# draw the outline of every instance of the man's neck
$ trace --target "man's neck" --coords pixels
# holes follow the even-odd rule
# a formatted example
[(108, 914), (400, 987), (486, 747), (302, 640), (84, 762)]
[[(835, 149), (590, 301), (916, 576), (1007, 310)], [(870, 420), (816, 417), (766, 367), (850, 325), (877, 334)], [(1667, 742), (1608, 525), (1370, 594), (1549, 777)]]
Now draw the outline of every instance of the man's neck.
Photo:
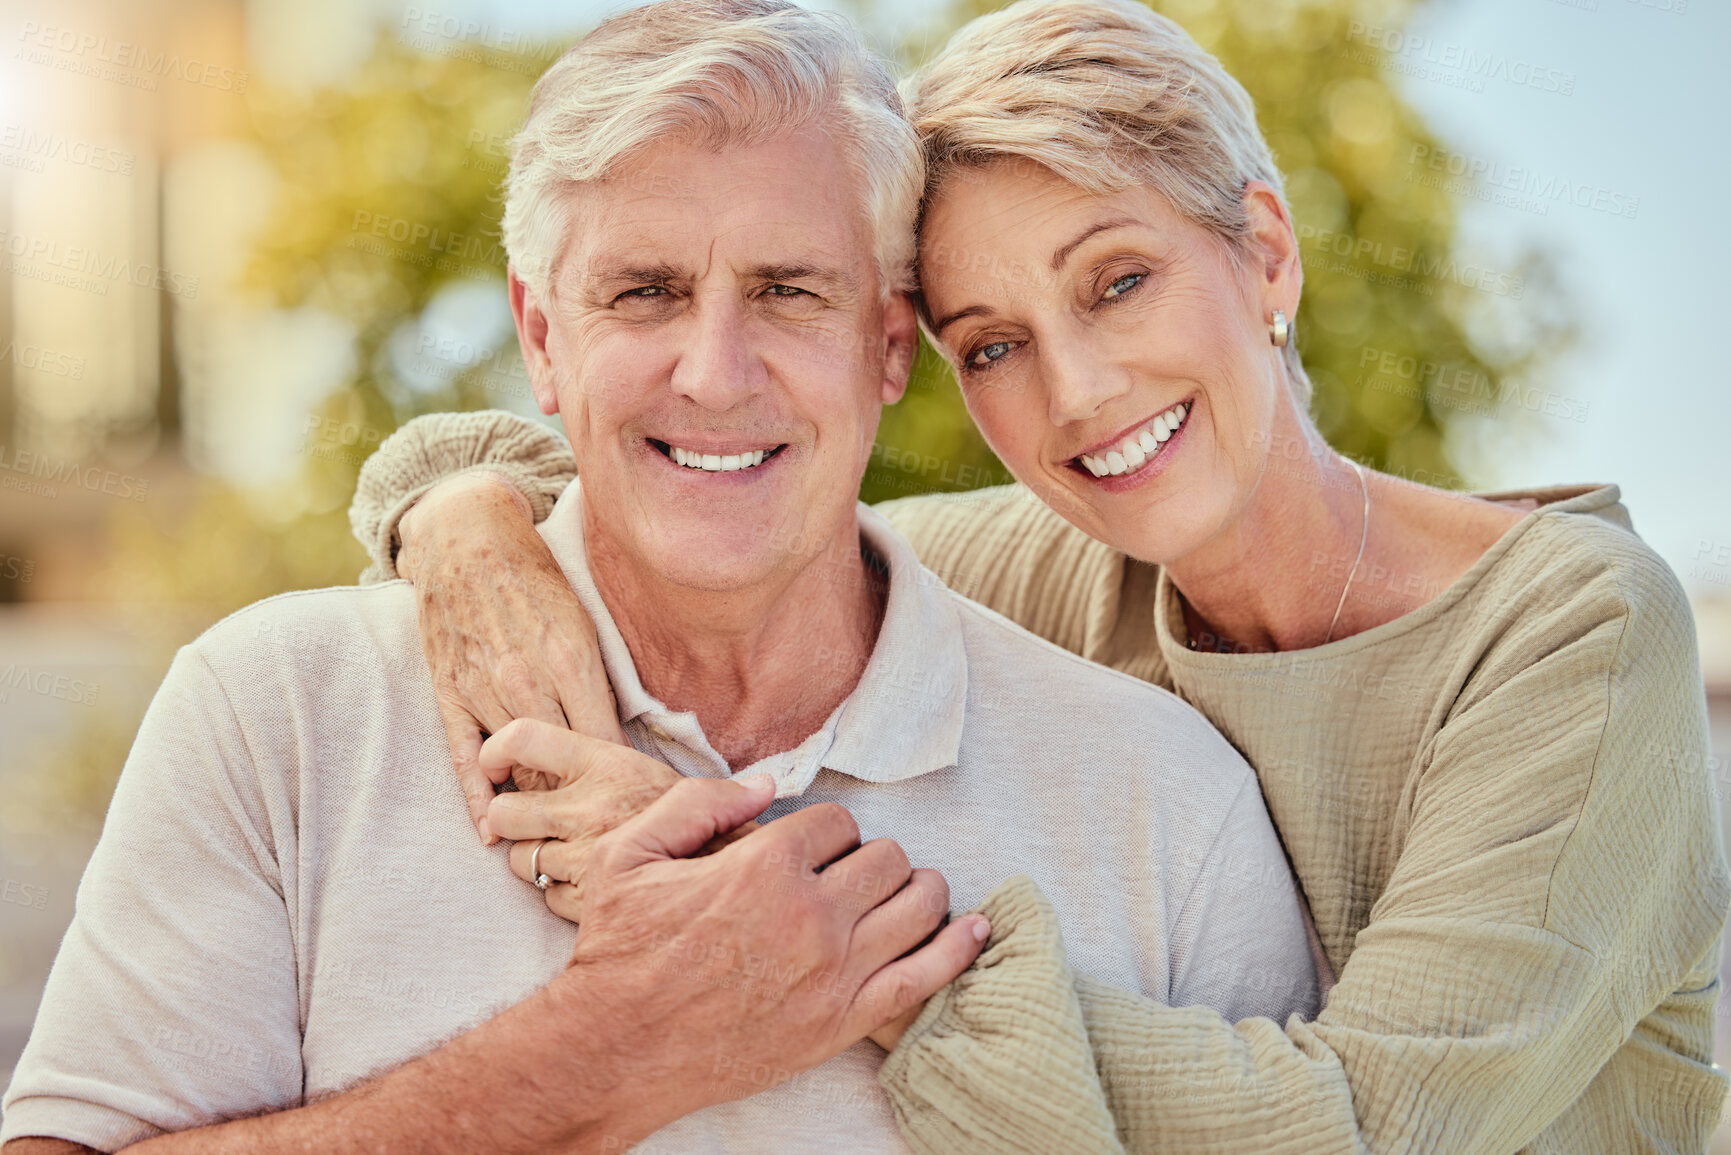
[(716, 592), (669, 583), (611, 548), (602, 534), (586, 534), (592, 576), (627, 646), (644, 689), (673, 710), (694, 712), (711, 744), (735, 771), (773, 754), (792, 749), (817, 730), (857, 685), (876, 643), (887, 601), (888, 579), (862, 559), (858, 531), (836, 533), (820, 552), (778, 579), (740, 590)]

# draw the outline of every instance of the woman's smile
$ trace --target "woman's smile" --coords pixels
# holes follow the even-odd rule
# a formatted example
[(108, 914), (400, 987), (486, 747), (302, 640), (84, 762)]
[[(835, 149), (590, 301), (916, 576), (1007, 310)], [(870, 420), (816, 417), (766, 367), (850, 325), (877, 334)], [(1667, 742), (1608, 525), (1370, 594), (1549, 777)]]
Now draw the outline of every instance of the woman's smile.
[(1194, 401), (1190, 399), (1178, 403), (1111, 439), (1072, 459), (1071, 466), (1094, 479), (1112, 481), (1152, 474), (1159, 471), (1150, 467), (1166, 450), (1179, 430), (1183, 428)]

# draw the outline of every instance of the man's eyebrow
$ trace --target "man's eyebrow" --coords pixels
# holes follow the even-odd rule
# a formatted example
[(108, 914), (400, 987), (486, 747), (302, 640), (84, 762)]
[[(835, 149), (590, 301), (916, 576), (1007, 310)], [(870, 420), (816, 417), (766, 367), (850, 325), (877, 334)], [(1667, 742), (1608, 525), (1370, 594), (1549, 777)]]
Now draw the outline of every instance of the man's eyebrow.
[(1131, 217), (1117, 217), (1096, 223), (1086, 229), (1071, 241), (1054, 252), (1050, 266), (1053, 272), (1059, 271), (1065, 261), (1074, 250), (1096, 234), (1115, 229), (1137, 225), (1141, 222)]
[(645, 285), (659, 285), (679, 280), (683, 274), (678, 268), (666, 263), (634, 264), (614, 264), (604, 261), (591, 262), (587, 269), (587, 279), (597, 282), (613, 283), (626, 282)]
[(752, 278), (780, 283), (806, 281), (842, 288), (851, 289), (857, 287), (857, 279), (846, 271), (809, 263), (794, 262), (763, 265), (752, 270)]
[(670, 265), (601, 265), (601, 267), (590, 267), (590, 275), (599, 281), (629, 281), (635, 284), (665, 284), (669, 281), (679, 281), (680, 271)]

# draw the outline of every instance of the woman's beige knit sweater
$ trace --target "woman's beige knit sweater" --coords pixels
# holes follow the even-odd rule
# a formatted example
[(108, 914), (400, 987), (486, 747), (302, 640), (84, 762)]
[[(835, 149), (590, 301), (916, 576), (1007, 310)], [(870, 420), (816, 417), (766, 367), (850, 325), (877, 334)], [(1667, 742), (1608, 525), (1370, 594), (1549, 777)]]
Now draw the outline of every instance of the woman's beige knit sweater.
[[(1460, 579), (1415, 612), (1345, 640), (1298, 653), (1191, 652), (1174, 595), (1159, 569), (1133, 561), (1077, 531), (1017, 486), (964, 495), (908, 498), (878, 507), (950, 586), (1074, 652), (1174, 690), (1201, 710), (1252, 762), (1339, 980), (1317, 1020), (1228, 1022), (1209, 1008), (1168, 1008), (1070, 971), (1052, 910), (1026, 879), (1012, 880), (986, 900), (994, 934), (979, 962), (931, 1002), (880, 1071), (910, 1143), (925, 1155), (1081, 1152), (1517, 1152), (1595, 1153), (1703, 1151), (1719, 1118), (1727, 1080), (1712, 1064), (1721, 936), (1731, 896), (1708, 757), (1704, 696), (1688, 604), (1669, 569), (1633, 534), (1614, 487), (1534, 493), (1542, 505), (1515, 525)], [(390, 576), (395, 522), (413, 498), (444, 474), (479, 466), (505, 471), (543, 517), (576, 468), (561, 438), (514, 415), (490, 413), (422, 417), (394, 435), (367, 465), (351, 516), (376, 559), (370, 577)], [(1374, 574), (1366, 594), (1402, 579)]]

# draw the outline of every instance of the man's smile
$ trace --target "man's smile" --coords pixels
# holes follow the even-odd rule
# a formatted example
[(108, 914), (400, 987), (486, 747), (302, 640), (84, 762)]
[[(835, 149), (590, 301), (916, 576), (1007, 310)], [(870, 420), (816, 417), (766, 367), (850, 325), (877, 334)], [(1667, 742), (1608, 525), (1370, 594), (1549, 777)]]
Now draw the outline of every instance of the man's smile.
[(694, 470), (713, 472), (729, 472), (757, 468), (786, 448), (786, 443), (773, 443), (759, 448), (744, 448), (736, 446), (719, 446), (687, 447), (648, 437), (648, 444), (677, 465)]

